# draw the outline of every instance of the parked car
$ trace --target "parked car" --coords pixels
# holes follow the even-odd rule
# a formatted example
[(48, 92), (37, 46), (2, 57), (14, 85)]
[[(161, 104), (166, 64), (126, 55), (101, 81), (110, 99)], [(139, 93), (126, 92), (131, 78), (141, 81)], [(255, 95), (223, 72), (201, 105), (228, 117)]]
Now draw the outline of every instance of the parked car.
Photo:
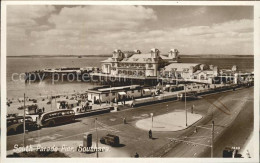
[[(22, 116), (15, 116), (11, 117), (8, 117), (7, 120), (7, 135), (18, 133), (22, 133), (24, 129), (23, 128), (24, 122), (23, 124), (24, 117)], [(36, 130), (39, 128), (39, 127), (36, 122), (33, 121), (32, 117), (28, 116), (26, 116), (25, 119), (25, 129), (29, 131)]]
[(104, 144), (110, 145), (113, 146), (118, 146), (120, 144), (119, 137), (114, 135), (108, 134), (107, 135), (102, 137), (100, 140), (101, 143)]

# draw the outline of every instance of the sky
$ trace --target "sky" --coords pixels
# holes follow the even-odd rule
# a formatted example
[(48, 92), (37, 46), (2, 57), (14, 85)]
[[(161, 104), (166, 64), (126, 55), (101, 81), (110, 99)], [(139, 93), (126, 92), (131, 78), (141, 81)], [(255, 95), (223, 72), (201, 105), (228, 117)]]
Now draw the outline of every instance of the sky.
[(34, 55), (88, 55), (111, 54), (114, 49), (118, 49), (125, 51), (139, 49), (144, 53), (148, 52), (153, 48), (158, 48), (161, 52), (166, 54), (169, 50), (175, 48), (179, 50), (181, 54), (231, 54), (235, 55), (244, 54), (253, 54), (253, 7), (247, 6), (137, 6), (133, 5), (123, 6), (97, 6), (93, 5), (77, 6), (68, 5), (64, 6), (58, 5), (9, 5), (7, 8), (7, 56)]

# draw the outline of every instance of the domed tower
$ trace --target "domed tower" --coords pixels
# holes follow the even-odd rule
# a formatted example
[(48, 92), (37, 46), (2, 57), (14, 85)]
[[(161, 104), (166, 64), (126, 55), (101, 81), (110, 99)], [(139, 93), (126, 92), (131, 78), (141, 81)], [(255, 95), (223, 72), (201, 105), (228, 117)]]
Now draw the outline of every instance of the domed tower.
[(234, 72), (238, 71), (237, 70), (237, 66), (235, 65), (233, 65), (231, 70)]
[(118, 61), (122, 60), (124, 55), (122, 51), (118, 49), (115, 49), (113, 52), (113, 58), (112, 56), (113, 60), (114, 61)]
[(160, 51), (158, 49), (154, 48), (152, 49), (151, 50), (151, 58), (158, 58), (160, 54)]
[(178, 62), (179, 56), (179, 51), (176, 49), (171, 49), (168, 53), (168, 58), (172, 60), (173, 61)]
[(141, 54), (141, 51), (139, 50), (134, 50), (134, 53), (137, 54)]

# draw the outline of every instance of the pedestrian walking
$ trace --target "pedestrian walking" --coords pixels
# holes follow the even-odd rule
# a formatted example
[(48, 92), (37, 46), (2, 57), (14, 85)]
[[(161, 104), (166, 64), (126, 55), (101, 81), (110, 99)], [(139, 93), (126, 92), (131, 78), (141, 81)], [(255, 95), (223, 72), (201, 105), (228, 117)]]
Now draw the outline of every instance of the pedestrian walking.
[(152, 132), (150, 128), (149, 133), (149, 139), (152, 139)]
[(136, 151), (136, 154), (134, 156), (135, 158), (139, 158), (139, 155)]
[(191, 108), (191, 112), (193, 115), (193, 111), (195, 107), (194, 103)]
[(126, 124), (126, 118), (124, 116), (123, 121), (123, 123)]

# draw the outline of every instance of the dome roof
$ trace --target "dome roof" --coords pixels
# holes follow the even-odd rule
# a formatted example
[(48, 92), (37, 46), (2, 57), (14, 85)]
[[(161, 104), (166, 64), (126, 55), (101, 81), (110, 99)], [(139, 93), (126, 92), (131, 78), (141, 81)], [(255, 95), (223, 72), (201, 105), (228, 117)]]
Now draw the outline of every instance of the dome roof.
[(170, 49), (169, 53), (170, 52), (178, 52), (178, 50), (176, 49)]
[(159, 52), (159, 50), (155, 48), (153, 48), (152, 47), (151, 52)]

